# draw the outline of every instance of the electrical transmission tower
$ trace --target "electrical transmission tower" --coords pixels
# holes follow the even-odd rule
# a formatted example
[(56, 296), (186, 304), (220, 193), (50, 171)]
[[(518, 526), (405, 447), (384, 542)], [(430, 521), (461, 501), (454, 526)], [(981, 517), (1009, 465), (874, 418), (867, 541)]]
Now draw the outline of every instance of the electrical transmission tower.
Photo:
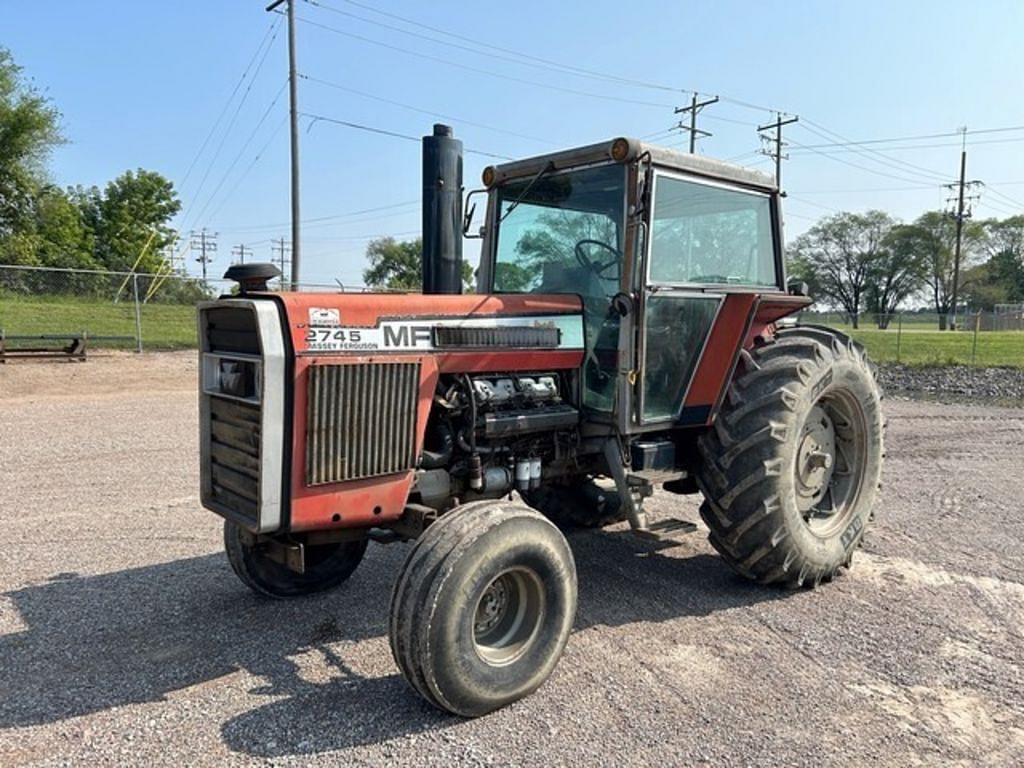
[[(779, 189), (781, 195), (783, 195), (781, 183), (781, 163), (783, 159), (788, 159), (788, 155), (783, 153), (783, 148), (785, 144), (782, 139), (782, 127), (797, 122), (799, 118), (795, 116), (784, 118), (783, 113), (777, 113), (777, 119), (772, 123), (756, 127), (763, 141), (769, 142), (769, 146), (761, 149), (761, 153), (771, 157), (775, 163), (775, 173), (776, 185)], [(774, 130), (774, 138), (760, 132)], [(774, 148), (770, 148), (773, 142)]]
[(959, 182), (944, 185), (954, 193), (947, 201), (955, 207), (947, 214), (955, 220), (956, 232), (954, 259), (954, 269), (952, 285), (949, 322), (948, 326), (950, 330), (956, 330), (957, 324), (957, 309), (960, 271), (962, 250), (962, 238), (964, 221), (972, 217), (971, 204), (979, 198), (979, 194), (969, 194), (975, 187), (980, 186), (982, 182), (978, 180), (967, 181), (965, 177), (966, 169), (966, 140), (967, 128), (963, 126), (960, 130), (962, 137), (962, 147), (960, 161)]
[(272, 251), (274, 255), (272, 262), (276, 263), (281, 271), (281, 283), (283, 288), (289, 282), (288, 277), (287, 266), (291, 264), (291, 259), (287, 257), (291, 252), (291, 245), (283, 237), (276, 240), (272, 240)]
[(194, 230), (191, 234), (190, 245), (190, 249), (193, 253), (198, 251), (199, 255), (195, 260), (201, 264), (203, 281), (207, 280), (207, 264), (213, 260), (212, 254), (216, 252), (217, 248), (216, 238), (218, 237), (218, 233), (210, 233), (204, 228), (197, 234)]
[(247, 256), (251, 258), (253, 254), (252, 249), (244, 244), (240, 244), (233, 247), (231, 253), (237, 260), (232, 263), (244, 264)]
[(710, 99), (703, 101), (698, 101), (699, 94), (694, 92), (692, 97), (690, 106), (676, 108), (674, 113), (680, 115), (689, 114), (689, 126), (680, 120), (676, 127), (689, 133), (689, 153), (694, 155), (695, 151), (696, 141), (698, 137), (710, 137), (712, 134), (706, 131), (697, 129), (696, 124), (697, 115), (703, 108), (719, 101), (719, 97), (716, 96)]

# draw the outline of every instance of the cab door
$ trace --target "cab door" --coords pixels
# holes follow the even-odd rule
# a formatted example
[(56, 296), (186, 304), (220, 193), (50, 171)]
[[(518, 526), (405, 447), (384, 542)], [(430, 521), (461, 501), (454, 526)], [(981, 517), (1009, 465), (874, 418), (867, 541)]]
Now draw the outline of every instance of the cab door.
[(707, 342), (729, 296), (777, 289), (778, 284), (777, 253), (774, 245), (771, 197), (767, 193), (724, 184), (681, 173), (655, 170), (650, 208), (641, 312), (638, 370), (634, 396), (637, 406), (634, 419), (637, 426), (653, 428), (705, 422), (709, 407), (696, 416), (685, 412), (684, 404), (704, 355), (733, 355), (736, 348), (710, 349)]

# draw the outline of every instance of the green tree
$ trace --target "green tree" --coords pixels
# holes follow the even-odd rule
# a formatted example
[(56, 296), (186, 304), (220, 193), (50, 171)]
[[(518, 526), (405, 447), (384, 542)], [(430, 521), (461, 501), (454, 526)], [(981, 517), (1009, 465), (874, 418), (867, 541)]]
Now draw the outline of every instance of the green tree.
[[(929, 211), (921, 215), (911, 224), (906, 236), (912, 240), (915, 248), (926, 260), (928, 269), (926, 283), (934, 309), (938, 316), (939, 329), (947, 328), (947, 320), (953, 309), (952, 300), (955, 265), (956, 228), (954, 219), (943, 211)], [(961, 260), (961, 278), (967, 275), (986, 239), (984, 224), (968, 221), (963, 226)]]
[(182, 207), (170, 181), (157, 172), (139, 169), (135, 172), (127, 171), (108, 183), (101, 193), (97, 188), (75, 189), (74, 196), (81, 210), (83, 220), (95, 236), (95, 259), (106, 268), (115, 271), (128, 271), (139, 261), (135, 271), (155, 273), (162, 263), (161, 252), (176, 239), (176, 233), (169, 223)]
[(870, 267), (866, 295), (866, 309), (876, 314), (877, 326), (882, 329), (887, 328), (893, 315), (907, 298), (919, 292), (924, 285), (928, 275), (928, 261), (925, 254), (919, 249), (914, 228), (903, 225), (897, 225), (892, 227), (883, 242), (883, 246)]
[[(47, 98), (40, 94), (27, 82), (7, 49), (0, 47), (0, 239), (6, 239), (30, 227), (33, 213), (33, 202), (38, 192), (46, 184), (45, 163), (53, 148), (63, 142), (59, 126), (60, 114)], [(25, 255), (21, 247), (5, 249), (7, 255), (21, 253)]]
[[(413, 240), (399, 241), (392, 237), (374, 239), (367, 245), (366, 256), (369, 265), (363, 272), (363, 280), (368, 287), (393, 290), (418, 291), (422, 289), (422, 241), (420, 237)], [(464, 288), (470, 287), (473, 275), (472, 268), (464, 261), (462, 265), (462, 276)]]
[(869, 288), (887, 258), (887, 239), (896, 222), (887, 214), (876, 209), (862, 214), (843, 212), (822, 219), (794, 241), (790, 266), (792, 276), (806, 282), (831, 303), (844, 310), (855, 328), (859, 326), (859, 315), (867, 297)]

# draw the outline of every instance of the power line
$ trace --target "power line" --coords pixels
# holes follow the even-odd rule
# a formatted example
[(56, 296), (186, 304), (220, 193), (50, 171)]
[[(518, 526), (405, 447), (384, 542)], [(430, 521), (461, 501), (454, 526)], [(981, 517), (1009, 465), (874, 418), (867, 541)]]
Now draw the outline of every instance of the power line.
[[(873, 148), (854, 148), (856, 152), (869, 160), (885, 167), (892, 168), (894, 163), (906, 169), (902, 172), (909, 172), (926, 179), (939, 182), (944, 182), (949, 178), (947, 174), (942, 173), (896, 158), (889, 158)], [(820, 137), (847, 140), (845, 137), (811, 120), (806, 120), (807, 125), (802, 126), (807, 130)]]
[[(322, 121), (372, 133), (421, 143), (421, 137), (411, 135), (389, 130), (315, 114), (302, 112), (301, 116), (311, 119), (307, 131), (311, 129), (316, 122)], [(465, 154), (475, 154), (495, 159), (512, 160), (509, 156), (493, 153), (470, 149), (465, 149)]]
[(479, 74), (540, 88), (592, 98), (664, 109), (671, 109), (674, 105), (615, 96), (608, 94), (590, 92), (522, 78), (472, 66), (390, 44), (361, 35), (343, 30), (302, 17), (297, 17), (298, 21), (348, 38), (357, 40), (405, 55), (419, 58), (443, 64)]
[[(408, 207), (421, 204), (419, 199), (338, 214), (301, 220), (304, 226), (329, 226), (329, 221), (348, 218), (376, 212)], [(237, 232), (248, 232), (279, 229), (283, 226), (287, 226), (290, 222), (282, 222), (273, 224), (260, 225), (242, 228), (230, 228), (226, 231)], [(370, 221), (380, 218), (388, 218), (384, 217), (372, 217), (360, 221)]]
[(195, 218), (199, 222), (203, 221), (203, 216), (232, 172), (282, 96), (287, 83), (283, 84), (264, 111), (235, 157), (221, 176), (219, 181), (202, 208)]
[[(210, 214), (209, 219), (214, 220), (226, 203), (231, 197), (251, 171), (263, 157), (266, 151), (276, 138), (288, 120), (285, 114), (281, 119), (262, 147), (258, 151), (248, 165), (236, 179), (235, 182), (224, 196), (222, 197), (220, 202)], [(275, 229), (284, 225), (278, 225)]]
[(489, 125), (454, 116), (425, 109), (391, 99), (386, 98), (341, 84), (304, 74), (300, 74), (301, 78), (321, 85), (353, 94), (382, 103), (388, 104), (426, 115), (454, 122), (519, 138), (551, 145), (555, 143), (547, 139), (520, 133), (503, 128)]
[(248, 84), (231, 117), (212, 156), (208, 162), (204, 173), (197, 188), (192, 197), (193, 203), (188, 206), (182, 216), (182, 221), (185, 222), (194, 202), (199, 196), (218, 158), (251, 91), (252, 87), (262, 68), (277, 36), (279, 30), (275, 29), (273, 36), (263, 52), (258, 64), (251, 77)]
[[(822, 149), (834, 147), (845, 147), (853, 145), (864, 145), (935, 139), (939, 138), (958, 137), (962, 136), (960, 131), (947, 132), (865, 140), (846, 140), (824, 144), (806, 146), (807, 149)], [(982, 129), (972, 129), (967, 131), (967, 136), (983, 134), (1024, 131), (1024, 125)]]
[(253, 253), (252, 248), (244, 244), (238, 244), (232, 248), (231, 255), (237, 258), (237, 261), (232, 263), (242, 264), (245, 263), (246, 256), (252, 257)]
[[(292, 262), (286, 255), (291, 252), (291, 244), (286, 241), (284, 237), (272, 241), (271, 251), (277, 256), (276, 263), (278, 264), (281, 274), (280, 280), (283, 288), (288, 281), (288, 277), (289, 272), (288, 267)], [(276, 261), (272, 256), (272, 262)]]
[(464, 46), (459, 46), (427, 36), (420, 35), (356, 15), (315, 0), (305, 0), (310, 4), (319, 8), (424, 39), (459, 48), (491, 58), (500, 58), (510, 60), (506, 57), (495, 57), (495, 51), (511, 55), (523, 60), (516, 63), (532, 66), (540, 65), (563, 73), (626, 85), (673, 93), (690, 93), (687, 89), (601, 72), (540, 57), (490, 43), (482, 44), (476, 39), (423, 23), (352, 0), (341, 0), (349, 5), (370, 11), (381, 16), (400, 21), (405, 24), (430, 31), (453, 39), (468, 43), (485, 50), (478, 50)]
[(224, 117), (234, 98), (245, 81), (252, 66), (263, 49), (265, 43), (280, 22), (279, 18), (275, 19), (269, 26), (235, 86), (225, 103), (214, 123), (188, 167), (178, 187), (183, 188), (187, 182), (199, 159), (205, 150)]

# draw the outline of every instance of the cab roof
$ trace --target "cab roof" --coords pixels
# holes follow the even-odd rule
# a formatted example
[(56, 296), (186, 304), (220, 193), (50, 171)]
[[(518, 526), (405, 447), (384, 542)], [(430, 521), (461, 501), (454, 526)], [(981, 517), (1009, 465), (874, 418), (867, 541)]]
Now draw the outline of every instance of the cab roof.
[(710, 158), (691, 154), (625, 137), (620, 138), (576, 148), (568, 149), (489, 167), (484, 170), (483, 179), (485, 186), (491, 187), (510, 179), (535, 175), (550, 164), (554, 170), (607, 161), (628, 163), (647, 154), (655, 166), (773, 192), (776, 188), (773, 178), (764, 173), (741, 166)]

